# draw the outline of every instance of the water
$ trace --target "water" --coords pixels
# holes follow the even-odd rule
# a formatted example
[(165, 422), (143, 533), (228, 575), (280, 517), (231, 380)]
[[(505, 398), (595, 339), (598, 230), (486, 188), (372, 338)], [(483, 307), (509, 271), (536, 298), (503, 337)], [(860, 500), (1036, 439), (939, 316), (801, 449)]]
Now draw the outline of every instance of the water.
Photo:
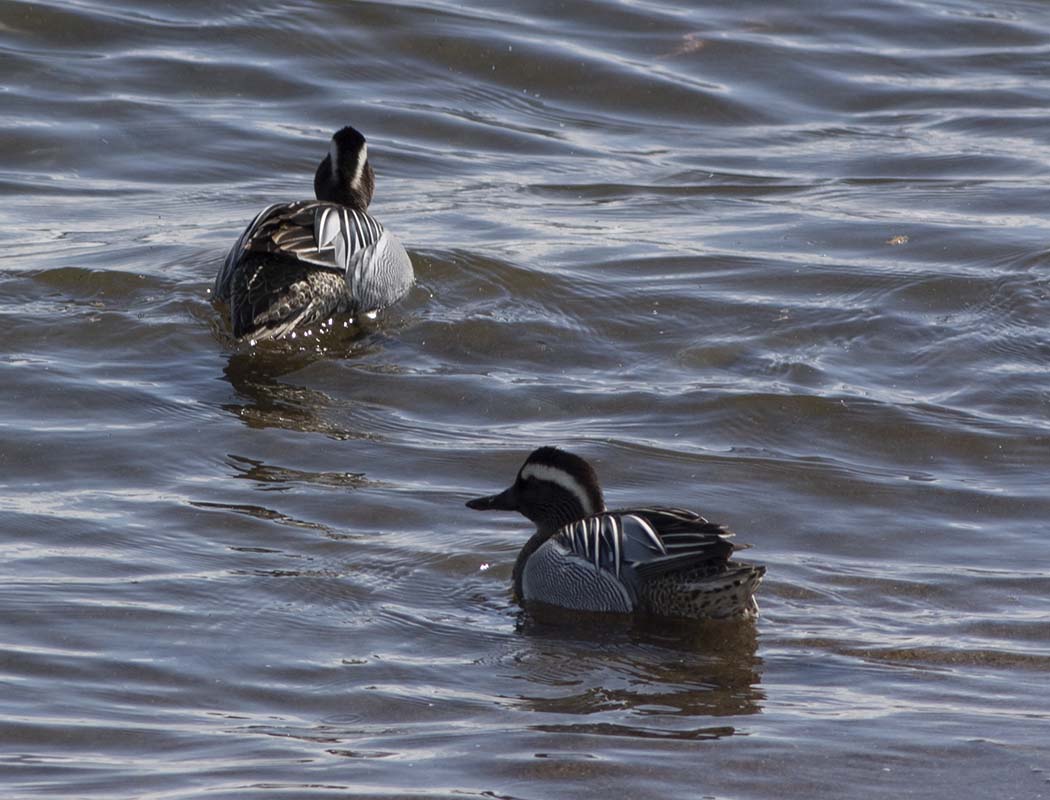
[[(1050, 536), (1049, 132), (1050, 10), (1043, 2), (714, 3), (632, 2), (407, 3), (0, 0), (0, 245), (0, 365), (0, 784), (4, 798), (601, 797), (1047, 797), (1050, 793)], [(524, 519), (476, 514), (463, 501), (507, 486), (524, 455), (538, 444), (563, 444), (594, 461), (611, 504), (687, 504), (734, 528), (768, 570), (758, 623), (694, 629), (567, 629), (522, 617), (507, 595), (511, 564), (529, 529)], [(224, 252), (263, 204), (306, 197), (330, 132), (349, 122), (366, 132), (378, 181), (373, 211), (410, 248), (419, 283), (405, 301), (366, 329), (254, 352), (226, 341), (207, 294)]]

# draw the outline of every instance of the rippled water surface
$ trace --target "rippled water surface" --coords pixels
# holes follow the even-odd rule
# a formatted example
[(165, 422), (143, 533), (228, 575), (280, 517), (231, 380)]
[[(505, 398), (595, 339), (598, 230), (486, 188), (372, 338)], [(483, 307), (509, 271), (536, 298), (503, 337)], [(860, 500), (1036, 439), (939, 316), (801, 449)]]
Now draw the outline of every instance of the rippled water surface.
[[(1050, 797), (1050, 128), (1050, 6), (1042, 2), (733, 3), (607, 0), (567, 3), (0, 0), (0, 377), (0, 792), (5, 798), (608, 797)], [(520, 615), (507, 593), (512, 561), (530, 528), (524, 519), (473, 513), (462, 502), (508, 485), (525, 453), (539, 444), (563, 444), (594, 461), (611, 504), (684, 503), (733, 528), (768, 569), (757, 623), (684, 628), (552, 626)], [(366, 327), (263, 349), (231, 344), (208, 296), (223, 254), (263, 204), (311, 196), (313, 170), (332, 131), (350, 122), (366, 132), (379, 185), (372, 210), (410, 249), (419, 281), (407, 299)]]

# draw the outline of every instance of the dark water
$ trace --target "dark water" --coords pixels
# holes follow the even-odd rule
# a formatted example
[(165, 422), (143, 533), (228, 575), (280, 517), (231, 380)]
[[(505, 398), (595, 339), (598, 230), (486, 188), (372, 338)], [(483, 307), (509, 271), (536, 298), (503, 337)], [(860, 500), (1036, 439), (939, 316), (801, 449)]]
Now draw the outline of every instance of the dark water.
[[(607, 797), (1050, 797), (1050, 97), (1050, 6), (1041, 2), (712, 3), (632, 2), (407, 3), (0, 0), (0, 334), (0, 795), (6, 798)], [(554, 442), (592, 458), (613, 504), (664, 502), (691, 505), (734, 528), (768, 570), (758, 623), (686, 630), (553, 628), (519, 616), (507, 593), (511, 562), (529, 527), (522, 518), (488, 518), (463, 508), (465, 498), (503, 488), (531, 447)], [(331, 131), (349, 122), (366, 131), (379, 183), (373, 212), (409, 246), (419, 279), (408, 299), (365, 330), (262, 352), (230, 347), (207, 296), (223, 253), (261, 205), (310, 195), (312, 172)]]

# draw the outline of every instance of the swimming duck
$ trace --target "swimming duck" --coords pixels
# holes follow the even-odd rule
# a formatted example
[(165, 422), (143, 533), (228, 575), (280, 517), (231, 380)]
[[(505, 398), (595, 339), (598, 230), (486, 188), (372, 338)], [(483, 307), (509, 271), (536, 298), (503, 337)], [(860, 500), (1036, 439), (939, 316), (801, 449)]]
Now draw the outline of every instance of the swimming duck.
[(255, 340), (278, 338), (307, 326), (323, 323), (340, 314), (355, 315), (377, 311), (403, 297), (413, 282), (412, 263), (400, 242), (366, 211), (374, 193), (375, 179), (363, 134), (348, 125), (333, 135), (328, 152), (317, 168), (314, 181), (316, 199), (274, 204), (262, 210), (249, 225), (227, 256), (214, 282), (214, 298), (228, 305), (234, 337)]
[(759, 609), (753, 595), (765, 573), (765, 567), (729, 560), (736, 548), (729, 540), (733, 533), (689, 510), (654, 506), (607, 511), (594, 469), (583, 458), (555, 447), (542, 447), (529, 454), (512, 485), (501, 493), (467, 501), (471, 509), (518, 511), (537, 525), (537, 530), (520, 551), (513, 570), (514, 597), (525, 606), (534, 603), (580, 611), (696, 618), (754, 617)]

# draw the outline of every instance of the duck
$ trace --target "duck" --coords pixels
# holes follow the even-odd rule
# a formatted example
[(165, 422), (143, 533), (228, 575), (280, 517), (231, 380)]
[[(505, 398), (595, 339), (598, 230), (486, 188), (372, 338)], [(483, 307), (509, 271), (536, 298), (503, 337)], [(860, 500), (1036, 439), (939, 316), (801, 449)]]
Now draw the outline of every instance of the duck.
[(328, 150), (315, 171), (314, 192), (316, 199), (272, 204), (257, 214), (228, 253), (215, 279), (212, 299), (227, 307), (234, 338), (253, 342), (287, 337), (315, 325), (332, 325), (335, 315), (373, 315), (406, 295), (414, 280), (413, 265), (401, 242), (368, 212), (376, 184), (365, 137), (350, 125), (333, 134)]
[(527, 609), (533, 606), (588, 612), (687, 619), (755, 618), (759, 610), (754, 594), (765, 574), (765, 566), (733, 561), (731, 555), (746, 546), (733, 545), (731, 531), (689, 510), (676, 507), (651, 506), (608, 510), (594, 468), (581, 456), (547, 445), (533, 451), (522, 464), (512, 485), (500, 493), (469, 500), (466, 507), (481, 511), (516, 511), (532, 521), (537, 529), (518, 554), (512, 573), (514, 599)]

